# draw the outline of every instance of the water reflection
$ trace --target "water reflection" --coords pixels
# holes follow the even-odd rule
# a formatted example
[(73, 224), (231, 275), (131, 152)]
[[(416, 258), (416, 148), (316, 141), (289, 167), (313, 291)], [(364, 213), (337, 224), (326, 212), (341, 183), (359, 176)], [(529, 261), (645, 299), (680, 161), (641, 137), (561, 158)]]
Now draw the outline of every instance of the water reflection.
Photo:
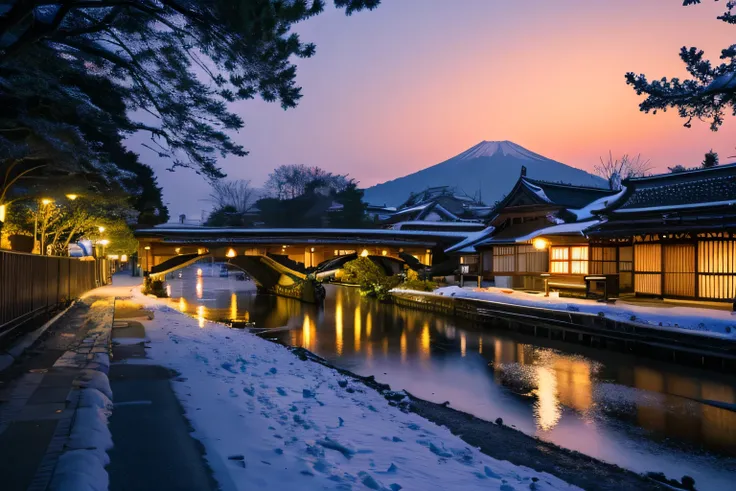
[(584, 355), (568, 352), (566, 345), (546, 345), (546, 340), (521, 337), (424, 312), (403, 309), (361, 298), (356, 290), (330, 286), (323, 310), (285, 298), (232, 291), (247, 286), (233, 280), (194, 276), (170, 283), (178, 309), (195, 316), (204, 327), (204, 319), (248, 318), (261, 327), (288, 327), (272, 334), (285, 342), (304, 347), (337, 364), (363, 375), (373, 375), (394, 387), (406, 389), (420, 397), (438, 402), (450, 401), (452, 406), (493, 422), (498, 416), (521, 430), (557, 444), (640, 471), (660, 470), (678, 479), (685, 473), (695, 476), (699, 489), (708, 489), (708, 484), (729, 483), (730, 473), (736, 471), (736, 413), (697, 401), (709, 400), (736, 405), (735, 378), (635, 358), (627, 355), (579, 348)]

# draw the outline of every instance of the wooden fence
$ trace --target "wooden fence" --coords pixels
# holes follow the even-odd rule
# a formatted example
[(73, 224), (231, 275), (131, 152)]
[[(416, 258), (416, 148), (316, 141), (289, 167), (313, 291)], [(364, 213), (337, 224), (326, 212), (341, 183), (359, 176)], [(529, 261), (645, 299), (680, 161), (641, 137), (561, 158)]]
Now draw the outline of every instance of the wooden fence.
[(22, 327), (40, 325), (40, 320), (47, 319), (54, 311), (90, 290), (110, 282), (110, 273), (108, 260), (83, 261), (75, 258), (33, 255), (8, 251), (0, 251), (0, 345), (5, 344), (9, 338), (14, 338)]

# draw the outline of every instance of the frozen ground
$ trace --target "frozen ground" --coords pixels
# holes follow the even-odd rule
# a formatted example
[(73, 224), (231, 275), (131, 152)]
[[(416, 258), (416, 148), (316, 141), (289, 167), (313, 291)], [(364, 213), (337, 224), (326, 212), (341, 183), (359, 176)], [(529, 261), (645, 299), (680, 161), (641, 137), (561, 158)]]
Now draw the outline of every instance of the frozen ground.
[(140, 362), (161, 364), (176, 370), (181, 374), (174, 382), (174, 388), (195, 431), (194, 435), (205, 445), (207, 459), (224, 490), (283, 489), (467, 490), (484, 489), (578, 489), (550, 475), (490, 458), (440, 427), (414, 414), (407, 414), (392, 406), (379, 393), (320, 364), (301, 360), (285, 348), (248, 333), (206, 321), (200, 329), (197, 320), (181, 314), (159, 301), (138, 295), (136, 299), (155, 312), (155, 320), (144, 323), (149, 341), (149, 359)]
[(736, 316), (729, 312), (704, 308), (686, 307), (660, 307), (623, 304), (604, 304), (592, 300), (552, 297), (545, 297), (541, 295), (492, 287), (471, 289), (450, 286), (437, 289), (433, 292), (424, 292), (409, 290), (395, 290), (414, 294), (430, 296), (449, 296), (482, 300), (509, 304), (558, 310), (579, 312), (597, 315), (603, 315), (608, 318), (672, 331), (683, 330), (700, 335), (730, 339), (736, 339)]

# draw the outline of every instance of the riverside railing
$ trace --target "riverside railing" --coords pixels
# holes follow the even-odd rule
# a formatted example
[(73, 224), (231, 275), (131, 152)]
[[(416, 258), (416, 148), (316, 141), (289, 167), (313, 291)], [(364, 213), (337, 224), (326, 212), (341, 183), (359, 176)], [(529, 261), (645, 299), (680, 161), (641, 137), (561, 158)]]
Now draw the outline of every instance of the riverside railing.
[(86, 261), (75, 258), (50, 256), (43, 256), (7, 251), (0, 251), (0, 345), (4, 345), (27, 327), (35, 327), (46, 321), (54, 312), (93, 288), (109, 283), (110, 273), (108, 261), (104, 259)]

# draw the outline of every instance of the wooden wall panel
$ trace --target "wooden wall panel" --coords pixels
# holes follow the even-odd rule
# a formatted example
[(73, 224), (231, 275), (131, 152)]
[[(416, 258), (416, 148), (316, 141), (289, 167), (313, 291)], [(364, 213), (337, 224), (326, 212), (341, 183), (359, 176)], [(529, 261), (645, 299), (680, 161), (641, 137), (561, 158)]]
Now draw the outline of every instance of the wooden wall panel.
[(635, 292), (638, 293), (653, 295), (661, 295), (661, 274), (655, 273), (649, 273), (639, 274), (638, 272), (635, 276)]
[(699, 297), (706, 299), (731, 299), (736, 298), (736, 241), (730, 240), (706, 240), (698, 242), (698, 281)]
[(665, 290), (664, 294), (670, 296), (695, 297), (695, 244), (669, 244), (664, 246), (664, 255), (665, 267), (664, 274)]

